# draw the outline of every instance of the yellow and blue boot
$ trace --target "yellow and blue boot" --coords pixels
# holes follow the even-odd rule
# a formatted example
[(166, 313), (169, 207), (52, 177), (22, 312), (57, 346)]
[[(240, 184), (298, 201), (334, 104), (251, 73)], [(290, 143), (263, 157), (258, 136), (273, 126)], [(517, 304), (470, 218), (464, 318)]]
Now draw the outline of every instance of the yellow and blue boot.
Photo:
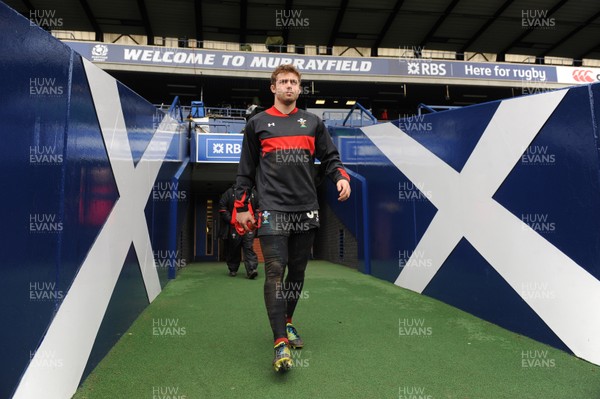
[(284, 372), (292, 367), (292, 362), (290, 350), (287, 342), (282, 341), (274, 346), (275, 357), (274, 355), (273, 365), (275, 372)]
[(287, 323), (286, 326), (287, 337), (289, 342), (289, 344), (292, 348), (297, 349), (301, 349), (303, 346), (303, 342), (297, 331), (293, 325), (291, 324), (293, 323)]

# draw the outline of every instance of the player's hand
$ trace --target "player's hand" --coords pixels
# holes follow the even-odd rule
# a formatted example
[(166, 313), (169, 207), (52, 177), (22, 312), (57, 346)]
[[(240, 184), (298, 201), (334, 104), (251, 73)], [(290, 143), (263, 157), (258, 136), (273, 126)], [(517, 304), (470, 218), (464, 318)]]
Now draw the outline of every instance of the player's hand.
[(351, 190), (349, 182), (345, 179), (341, 179), (337, 181), (336, 186), (339, 193), (338, 201), (346, 201), (350, 196)]
[(256, 228), (255, 226), (256, 222), (251, 212), (247, 211), (245, 212), (238, 212), (236, 216), (236, 221), (247, 231), (251, 231), (255, 229)]

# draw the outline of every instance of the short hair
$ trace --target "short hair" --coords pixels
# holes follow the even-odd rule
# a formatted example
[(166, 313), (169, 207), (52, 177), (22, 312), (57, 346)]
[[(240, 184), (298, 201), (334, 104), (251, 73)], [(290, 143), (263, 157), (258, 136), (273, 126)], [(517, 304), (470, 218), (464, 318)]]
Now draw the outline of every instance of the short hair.
[(291, 73), (295, 74), (298, 78), (298, 81), (301, 81), (301, 74), (296, 67), (291, 64), (284, 64), (279, 66), (272, 72), (271, 77), (271, 85), (275, 85), (277, 80), (277, 76), (282, 73)]

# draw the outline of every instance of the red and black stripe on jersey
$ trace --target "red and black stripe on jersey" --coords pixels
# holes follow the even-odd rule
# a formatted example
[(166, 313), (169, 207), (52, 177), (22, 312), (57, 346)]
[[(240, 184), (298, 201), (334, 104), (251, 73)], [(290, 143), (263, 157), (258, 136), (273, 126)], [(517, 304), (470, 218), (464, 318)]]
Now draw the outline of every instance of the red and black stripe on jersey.
[(321, 119), (309, 112), (296, 108), (289, 114), (280, 113), (274, 106), (255, 116), (247, 123), (237, 175), (236, 206), (240, 212), (247, 209), (243, 194), (256, 184), (260, 209), (291, 212), (317, 210), (318, 206), (315, 182), (314, 159), (319, 159), (326, 174), (335, 182), (341, 179), (350, 180), (339, 157), (339, 153)]

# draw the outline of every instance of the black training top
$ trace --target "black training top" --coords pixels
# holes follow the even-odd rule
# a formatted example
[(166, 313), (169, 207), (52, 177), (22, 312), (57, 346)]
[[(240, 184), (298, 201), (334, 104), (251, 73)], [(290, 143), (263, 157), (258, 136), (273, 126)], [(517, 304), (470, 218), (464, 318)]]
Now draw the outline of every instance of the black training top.
[(284, 114), (273, 107), (252, 117), (246, 125), (236, 183), (236, 207), (238, 211), (247, 211), (248, 191), (256, 184), (260, 209), (290, 212), (317, 210), (318, 204), (315, 183), (315, 170), (313, 166), (315, 158), (319, 159), (326, 175), (336, 182), (341, 179), (351, 180), (342, 164), (339, 154), (322, 120), (314, 114), (296, 108), (289, 114)]

